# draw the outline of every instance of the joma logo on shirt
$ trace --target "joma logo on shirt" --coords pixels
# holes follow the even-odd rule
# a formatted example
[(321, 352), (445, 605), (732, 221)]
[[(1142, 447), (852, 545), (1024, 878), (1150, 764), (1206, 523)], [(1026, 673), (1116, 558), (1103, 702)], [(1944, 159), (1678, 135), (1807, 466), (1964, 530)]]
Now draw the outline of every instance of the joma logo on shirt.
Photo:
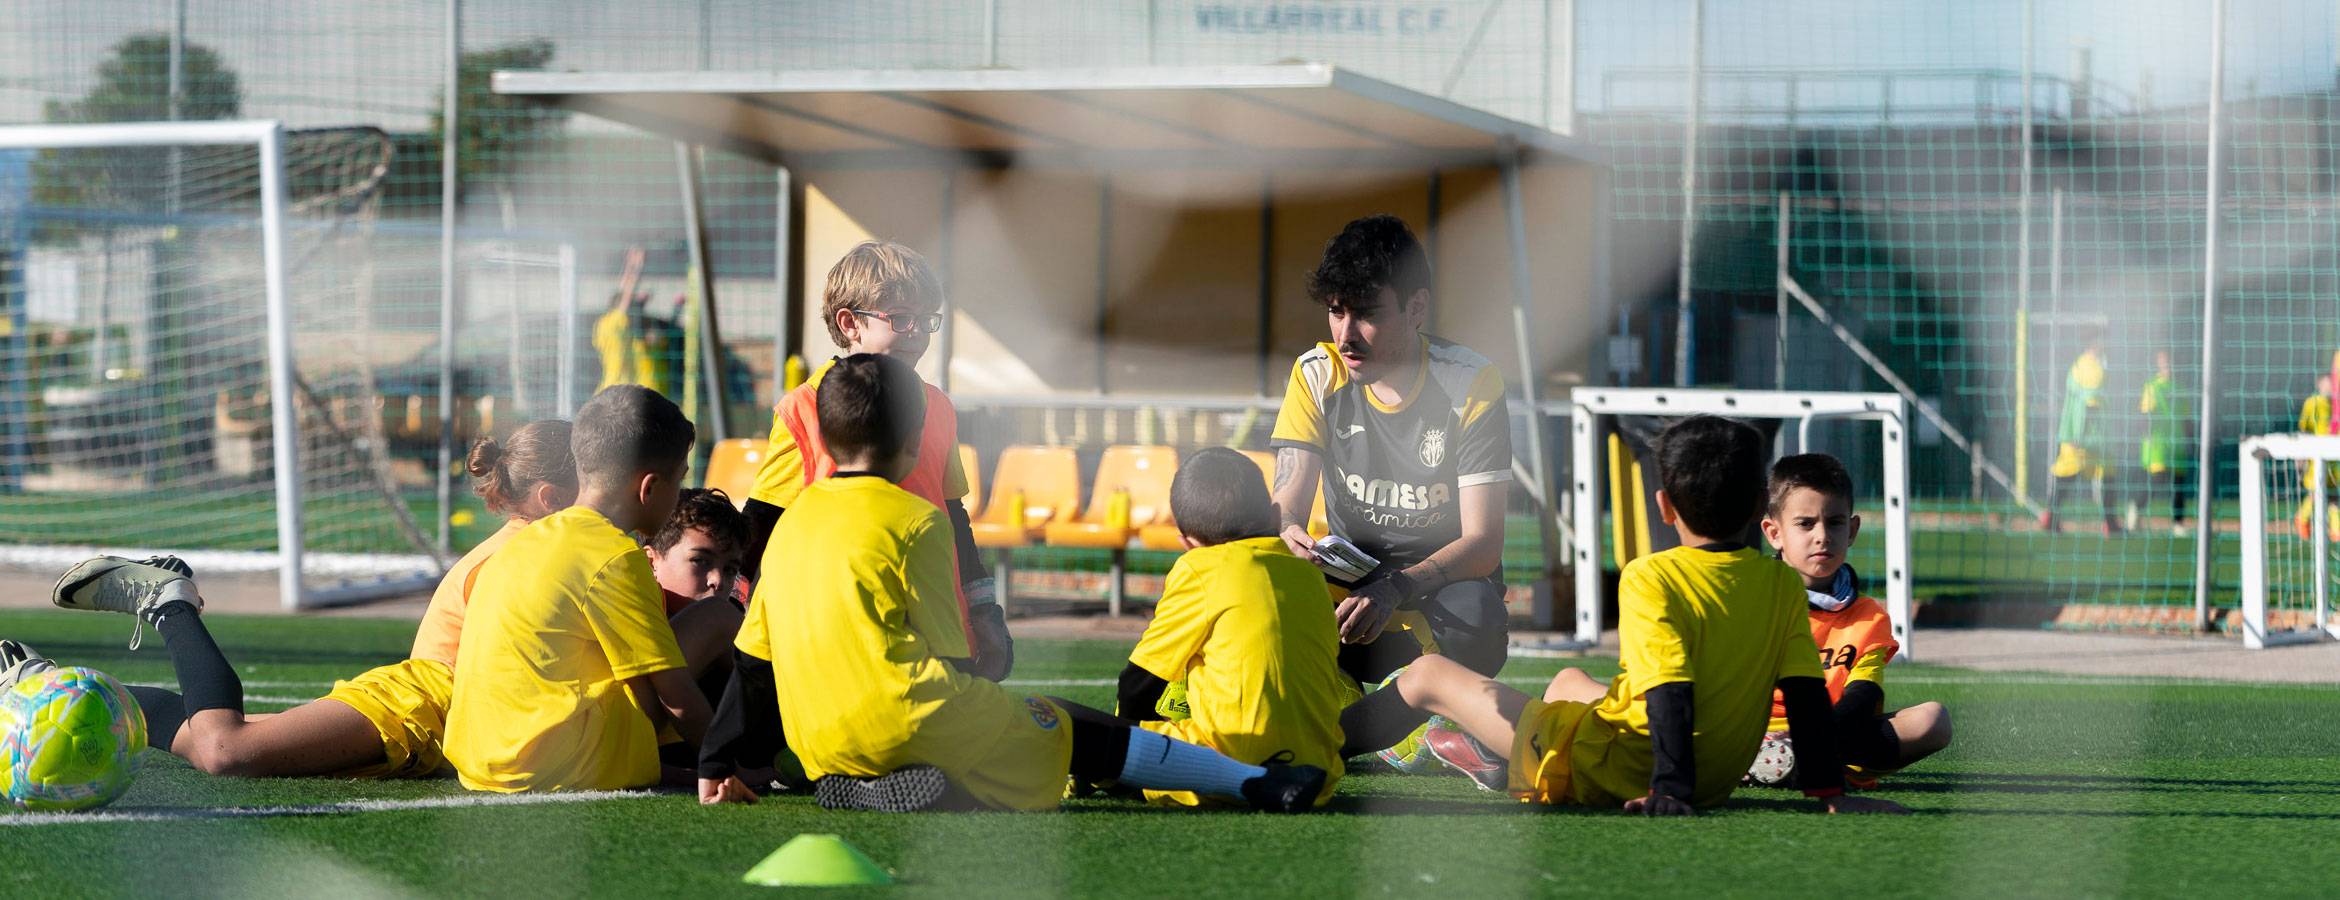
[(1342, 482), (1353, 500), (1366, 505), (1407, 510), (1426, 510), (1438, 508), (1452, 501), (1452, 487), (1443, 483), (1427, 485), (1405, 484), (1386, 479), (1366, 479), (1358, 475), (1345, 474)]
[(1818, 654), (1820, 666), (1824, 670), (1832, 667), (1850, 670), (1858, 659), (1857, 649), (1852, 643), (1833, 648), (1821, 647)]

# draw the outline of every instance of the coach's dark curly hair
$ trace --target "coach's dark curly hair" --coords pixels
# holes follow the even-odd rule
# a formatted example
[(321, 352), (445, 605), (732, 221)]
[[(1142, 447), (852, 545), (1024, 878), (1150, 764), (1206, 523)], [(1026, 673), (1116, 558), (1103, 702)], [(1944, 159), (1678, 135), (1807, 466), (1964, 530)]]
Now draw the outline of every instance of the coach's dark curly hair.
[(1352, 220), (1328, 243), (1319, 266), (1306, 278), (1309, 298), (1331, 310), (1371, 302), (1383, 287), (1392, 289), (1401, 302), (1417, 291), (1431, 288), (1431, 271), (1425, 251), (1405, 223), (1393, 215), (1379, 214)]
[(706, 532), (721, 553), (731, 557), (736, 565), (745, 565), (744, 557), (750, 542), (750, 522), (723, 490), (691, 488), (681, 491), (672, 514), (651, 539), (650, 546), (662, 554), (672, 549), (690, 529)]

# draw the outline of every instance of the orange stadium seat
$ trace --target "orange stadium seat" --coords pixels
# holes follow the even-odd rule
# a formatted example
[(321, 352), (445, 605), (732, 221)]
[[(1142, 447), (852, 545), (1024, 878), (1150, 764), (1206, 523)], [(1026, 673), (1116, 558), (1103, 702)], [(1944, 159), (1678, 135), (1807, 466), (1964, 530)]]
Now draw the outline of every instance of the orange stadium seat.
[(1121, 615), (1125, 591), (1126, 553), (1129, 543), (1143, 527), (1168, 521), (1170, 485), (1177, 469), (1177, 452), (1166, 446), (1120, 445), (1108, 447), (1100, 459), (1087, 509), (1077, 518), (1052, 522), (1042, 532), (1049, 546), (1111, 549), (1112, 558), (1108, 584), (1108, 612), (1115, 617)]
[(1123, 549), (1144, 526), (1168, 522), (1170, 485), (1177, 469), (1177, 454), (1171, 447), (1162, 446), (1118, 445), (1106, 448), (1100, 460), (1086, 510), (1077, 518), (1049, 522), (1044, 531), (1045, 541), (1051, 546)]
[(747, 500), (768, 451), (768, 440), (752, 438), (732, 438), (720, 442), (711, 450), (704, 481), (705, 488), (724, 490), (735, 506), (742, 506)]
[(1012, 446), (1002, 451), (995, 467), (989, 494), (980, 518), (971, 520), (972, 536), (977, 546), (999, 548), (1021, 547), (1041, 538), (1048, 523), (1074, 512), (1079, 502), (1078, 462), (1071, 448)]

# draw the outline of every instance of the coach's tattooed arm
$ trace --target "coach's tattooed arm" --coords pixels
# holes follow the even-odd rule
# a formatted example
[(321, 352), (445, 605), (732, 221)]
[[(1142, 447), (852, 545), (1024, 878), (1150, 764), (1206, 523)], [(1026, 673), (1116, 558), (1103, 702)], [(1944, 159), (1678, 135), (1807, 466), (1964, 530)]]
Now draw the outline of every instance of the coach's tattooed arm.
[(1271, 494), (1278, 511), (1281, 526), (1280, 535), (1294, 554), (1313, 563), (1317, 561), (1313, 548), (1314, 542), (1307, 528), (1321, 478), (1323, 462), (1320, 455), (1309, 450), (1287, 446), (1278, 448)]

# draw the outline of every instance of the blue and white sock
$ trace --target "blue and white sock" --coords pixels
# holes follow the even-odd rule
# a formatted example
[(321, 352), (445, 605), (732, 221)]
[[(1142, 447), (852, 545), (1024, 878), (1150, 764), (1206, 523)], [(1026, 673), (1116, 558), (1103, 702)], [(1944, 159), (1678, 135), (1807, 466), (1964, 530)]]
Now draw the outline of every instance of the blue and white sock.
[(1133, 728), (1119, 781), (1125, 785), (1158, 790), (1181, 790), (1240, 799), (1244, 782), (1265, 774), (1265, 768), (1241, 763), (1209, 749), (1169, 738), (1152, 732)]

